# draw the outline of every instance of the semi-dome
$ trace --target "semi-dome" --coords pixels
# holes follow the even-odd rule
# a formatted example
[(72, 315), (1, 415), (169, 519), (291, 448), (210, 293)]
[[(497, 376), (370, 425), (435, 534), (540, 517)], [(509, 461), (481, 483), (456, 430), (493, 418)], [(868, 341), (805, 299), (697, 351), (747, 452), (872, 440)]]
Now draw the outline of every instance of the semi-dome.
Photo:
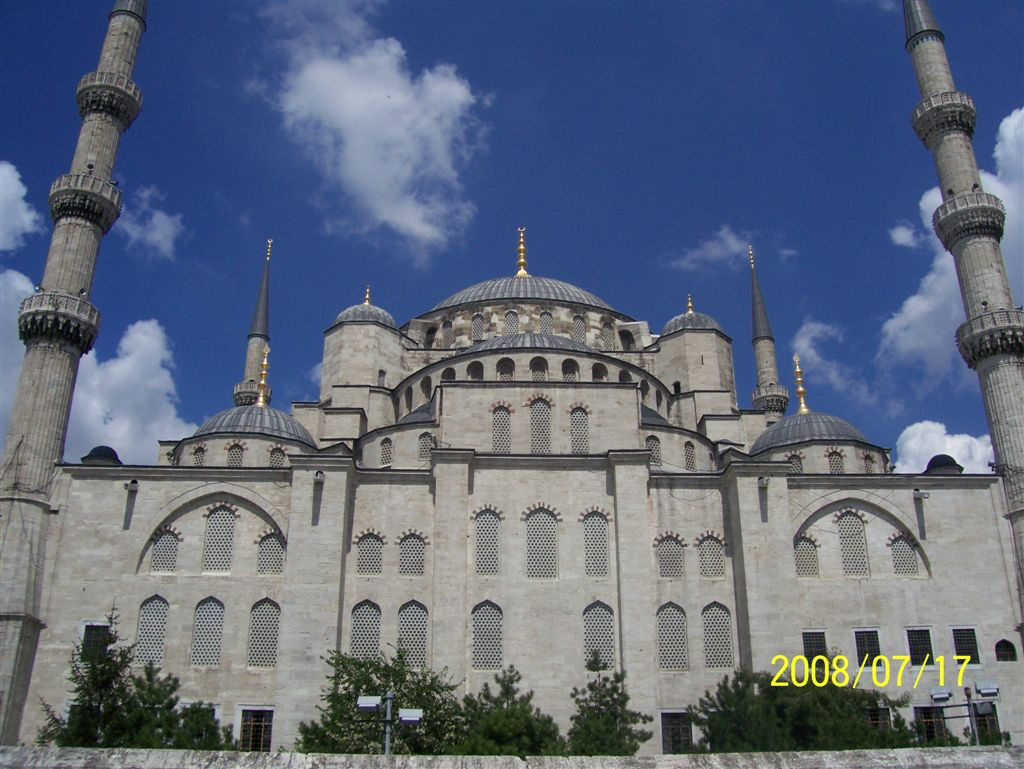
[(846, 442), (853, 441), (863, 443), (868, 443), (867, 439), (856, 427), (846, 420), (827, 414), (812, 412), (795, 414), (786, 417), (772, 425), (761, 434), (751, 447), (750, 454), (754, 455), (780, 447), (812, 441)]
[(677, 315), (669, 320), (662, 329), (661, 337), (684, 329), (703, 330), (712, 330), (724, 333), (722, 328), (715, 319), (706, 314), (694, 311), (691, 297), (688, 297), (688, 307), (686, 312)]
[(252, 404), (239, 406), (225, 410), (208, 419), (192, 436), (196, 437), (224, 433), (239, 434), (255, 434), (299, 442), (315, 448), (315, 441), (307, 429), (291, 416), (274, 408)]
[(443, 300), (434, 307), (432, 311), (468, 304), (499, 302), (509, 300), (535, 299), (567, 304), (578, 304), (608, 310), (613, 310), (606, 302), (592, 293), (572, 284), (557, 279), (527, 275), (497, 278), (481, 282), (461, 290)]
[(542, 333), (525, 332), (516, 334), (496, 337), (474, 344), (467, 352), (473, 353), (486, 350), (525, 348), (550, 349), (591, 353), (596, 352), (593, 348), (564, 336)]

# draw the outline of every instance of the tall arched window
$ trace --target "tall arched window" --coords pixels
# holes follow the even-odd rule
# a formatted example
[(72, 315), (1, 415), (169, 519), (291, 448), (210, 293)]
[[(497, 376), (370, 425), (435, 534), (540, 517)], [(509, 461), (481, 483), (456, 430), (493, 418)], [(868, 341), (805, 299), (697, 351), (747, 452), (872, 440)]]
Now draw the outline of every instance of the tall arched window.
[(819, 575), (819, 568), (817, 547), (811, 539), (805, 536), (799, 536), (794, 541), (794, 558), (797, 577), (806, 577), (817, 578)]
[(426, 332), (424, 342), (424, 347), (429, 349), (434, 347), (435, 343), (437, 330), (436, 327), (430, 327)]
[(495, 575), (499, 573), (500, 560), (500, 517), (494, 511), (484, 511), (477, 514), (475, 518), (475, 535), (476, 575)]
[(492, 411), (492, 452), (506, 454), (511, 452), (511, 422), (510, 411), (507, 407), (499, 406)]
[(733, 667), (732, 637), (731, 616), (729, 610), (722, 604), (715, 602), (705, 607), (702, 612), (704, 635), (705, 665), (709, 668), (720, 668)]
[(230, 446), (227, 453), (227, 466), (230, 468), (240, 468), (242, 465), (244, 450), (242, 446), (238, 444)]
[(660, 578), (678, 579), (684, 577), (684, 546), (678, 538), (673, 536), (666, 536), (656, 544), (656, 557), (658, 564)]
[(510, 310), (505, 313), (505, 328), (504, 332), (506, 336), (519, 333), (519, 316), (515, 311)]
[(918, 558), (916, 548), (913, 542), (903, 535), (897, 537), (892, 541), (891, 546), (894, 574), (898, 575), (913, 576), (918, 575)]
[(405, 408), (406, 413), (412, 410), (412, 401), (413, 395), (411, 387), (407, 387), (404, 392)]
[(508, 358), (504, 358), (498, 361), (497, 367), (498, 381), (508, 382), (513, 381), (515, 373), (515, 366), (513, 361)]
[(385, 438), (381, 441), (380, 448), (380, 467), (387, 467), (391, 466), (393, 459), (393, 444), (391, 438)]
[(456, 378), (456, 373), (454, 368), (448, 367), (443, 370), (441, 374), (441, 382), (454, 381)]
[(417, 601), (413, 600), (406, 603), (401, 606), (398, 613), (398, 648), (406, 653), (409, 664), (419, 667), (425, 667), (427, 663), (427, 648), (428, 612), (425, 606)]
[(562, 364), (562, 380), (566, 382), (575, 382), (579, 380), (579, 367), (576, 361), (571, 359), (565, 359)]
[(570, 428), (571, 448), (572, 454), (585, 454), (589, 453), (589, 416), (585, 408), (578, 407), (571, 410), (570, 415)]
[(215, 667), (220, 666), (223, 629), (224, 611), (224, 605), (214, 597), (209, 597), (197, 603), (194, 619), (191, 665), (199, 667)]
[(420, 388), (424, 401), (429, 401), (432, 393), (432, 379), (427, 375), (420, 383)]
[(431, 432), (426, 432), (419, 435), (418, 440), (418, 447), (417, 458), (419, 462), (426, 462), (430, 460), (430, 454), (431, 450), (435, 445), (435, 437)]
[(592, 382), (605, 382), (608, 378), (608, 373), (607, 368), (602, 364), (598, 363), (593, 365), (592, 370)]
[(200, 446), (194, 449), (192, 453), (193, 461), (193, 466), (201, 467), (205, 465), (206, 449)]
[(1013, 662), (1017, 660), (1017, 654), (1016, 649), (1013, 643), (1006, 639), (1002, 639), (995, 644), (995, 660), (998, 662)]
[(698, 544), (698, 557), (701, 577), (718, 578), (725, 576), (725, 566), (724, 549), (722, 541), (712, 535), (702, 539)]
[(609, 351), (614, 350), (614, 330), (611, 324), (607, 322), (602, 324), (601, 333), (602, 349)]
[(544, 334), (553, 334), (553, 320), (550, 312), (545, 311), (540, 314), (540, 332)]
[(380, 574), (382, 570), (383, 539), (375, 534), (365, 534), (357, 540), (357, 553), (356, 574)]
[(352, 608), (351, 623), (350, 652), (352, 656), (362, 659), (368, 659), (378, 656), (380, 648), (380, 622), (381, 614), (379, 606), (371, 601), (366, 600), (357, 604)]
[(253, 667), (271, 668), (276, 666), (280, 615), (280, 608), (278, 604), (268, 598), (255, 603), (251, 610), (250, 621), (248, 657), (248, 666)]
[(584, 517), (583, 522), (584, 546), (584, 561), (586, 577), (608, 577), (608, 522), (605, 516), (598, 512), (591, 512)]
[(844, 574), (851, 576), (867, 576), (869, 572), (868, 560), (863, 521), (856, 513), (849, 511), (842, 514), (838, 519), (837, 524), (841, 556)]
[(179, 541), (177, 535), (169, 530), (164, 530), (157, 535), (151, 546), (151, 573), (173, 573), (176, 569)]
[(162, 666), (165, 640), (165, 634), (168, 611), (168, 601), (157, 595), (146, 600), (141, 604), (139, 613), (137, 637), (134, 649), (134, 664), (141, 665), (151, 663), (157, 666)]
[(233, 550), (233, 542), (235, 523), (235, 515), (230, 509), (220, 508), (211, 512), (207, 519), (203, 558), (203, 571), (214, 572), (230, 572)]
[(614, 665), (615, 650), (614, 617), (612, 609), (607, 605), (601, 602), (594, 602), (583, 610), (583, 632), (584, 662), (589, 661), (595, 652), (603, 669), (611, 669)]
[(530, 362), (531, 381), (547, 381), (548, 377), (548, 370), (547, 361), (541, 357), (535, 357)]
[(696, 457), (694, 444), (688, 440), (684, 445), (684, 455), (685, 469), (689, 471), (696, 471)]
[(650, 384), (645, 380), (640, 382), (640, 388), (641, 400), (642, 404), (647, 405), (648, 400), (650, 392)]
[(621, 383), (628, 383), (632, 382), (632, 377), (630, 373), (625, 370), (620, 370), (618, 377), (618, 381)]
[(580, 343), (586, 343), (586, 325), (583, 316), (579, 315), (574, 315), (572, 322), (572, 331), (571, 333), (573, 341)]
[(442, 346), (447, 349), (453, 347), (454, 343), (454, 332), (452, 323), (449, 321), (445, 321), (442, 325), (441, 331), (442, 339)]
[(652, 466), (660, 466), (662, 463), (661, 444), (659, 438), (655, 436), (647, 436), (645, 443), (645, 447), (650, 453), (651, 457), (650, 462)]
[(539, 509), (530, 513), (526, 519), (526, 575), (532, 578), (554, 578), (558, 576), (558, 524), (554, 514), (546, 510)]
[(674, 603), (667, 603), (660, 607), (657, 613), (658, 653), (659, 669), (672, 670), (688, 670), (688, 655), (686, 629), (686, 615), (682, 608)]
[(266, 535), (259, 541), (257, 563), (257, 574), (281, 574), (283, 570), (284, 551), (284, 544), (280, 536), (274, 532)]
[(269, 466), (272, 468), (280, 468), (285, 466), (285, 453), (282, 449), (275, 447), (269, 453)]
[(626, 330), (620, 330), (619, 334), (620, 344), (623, 351), (633, 351), (635, 348), (635, 341), (632, 333)]
[(478, 670), (497, 670), (503, 666), (503, 618), (502, 609), (488, 600), (476, 605), (472, 611), (472, 668)]
[(838, 451), (830, 451), (827, 455), (829, 470), (830, 474), (841, 474), (845, 473), (844, 460), (842, 453)]
[(876, 472), (875, 467), (875, 462), (873, 457), (869, 454), (865, 454), (864, 457), (865, 474), (873, 474)]
[(478, 313), (472, 317), (471, 326), (472, 341), (481, 341), (484, 337), (484, 320), (482, 315)]
[(425, 570), (425, 541), (421, 536), (414, 534), (408, 534), (399, 540), (399, 575), (423, 575)]
[(550, 406), (543, 398), (536, 398), (530, 405), (530, 440), (531, 454), (547, 454), (551, 452), (551, 435)]
[(472, 362), (467, 368), (467, 376), (470, 381), (483, 381), (483, 365), (479, 362)]
[(788, 474), (803, 474), (803, 464), (801, 455), (798, 453), (794, 453), (788, 456), (789, 465)]

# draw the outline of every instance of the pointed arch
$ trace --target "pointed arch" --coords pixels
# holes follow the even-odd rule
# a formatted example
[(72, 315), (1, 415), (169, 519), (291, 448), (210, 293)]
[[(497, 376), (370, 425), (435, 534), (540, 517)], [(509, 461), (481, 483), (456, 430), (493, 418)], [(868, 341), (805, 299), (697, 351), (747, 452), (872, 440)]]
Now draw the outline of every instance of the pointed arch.
[(415, 600), (410, 600), (400, 607), (398, 613), (398, 632), (397, 645), (399, 650), (404, 651), (409, 664), (419, 667), (427, 666), (428, 634), (428, 611), (425, 605)]
[(353, 607), (351, 614), (350, 652), (355, 658), (366, 659), (376, 657), (380, 651), (380, 626), (381, 610), (377, 604), (369, 600), (364, 600)]
[(472, 636), (471, 656), (473, 670), (497, 670), (503, 667), (503, 613), (500, 607), (491, 601), (485, 600), (474, 606), (471, 614)]
[(669, 602), (662, 605), (657, 611), (656, 618), (658, 642), (658, 665), (661, 670), (687, 670), (689, 666), (688, 661), (686, 618), (685, 610), (673, 602)]
[(153, 595), (141, 603), (139, 613), (136, 640), (134, 648), (134, 664), (151, 664), (158, 666), (162, 665), (164, 652), (166, 626), (169, 608), (168, 601), (159, 595)]
[(277, 656), (280, 614), (280, 606), (269, 598), (264, 598), (252, 606), (250, 613), (249, 644), (247, 662), (249, 667), (271, 668), (276, 666)]

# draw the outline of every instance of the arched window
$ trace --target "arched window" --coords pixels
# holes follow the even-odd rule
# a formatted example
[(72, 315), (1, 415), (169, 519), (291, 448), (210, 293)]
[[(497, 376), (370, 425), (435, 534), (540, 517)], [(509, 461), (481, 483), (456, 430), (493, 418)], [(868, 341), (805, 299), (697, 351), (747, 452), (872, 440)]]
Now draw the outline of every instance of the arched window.
[(545, 311), (540, 314), (540, 332), (544, 334), (553, 334), (553, 320), (550, 312)]
[(503, 614), (501, 608), (488, 600), (476, 605), (472, 611), (472, 669), (481, 670), (500, 669), (503, 664)]
[(571, 334), (573, 341), (580, 343), (586, 343), (586, 325), (583, 316), (579, 315), (575, 315), (572, 320), (572, 330)]
[(194, 449), (192, 453), (193, 461), (193, 466), (201, 467), (205, 465), (206, 449), (200, 446)]
[(418, 440), (418, 445), (417, 460), (420, 462), (429, 462), (431, 449), (435, 447), (435, 437), (431, 432), (426, 432), (419, 435)]
[(492, 413), (492, 449), (494, 453), (501, 453), (506, 454), (511, 452), (511, 423), (510, 412), (508, 408), (503, 406), (497, 406)]
[(442, 339), (442, 346), (447, 349), (453, 347), (454, 343), (454, 332), (452, 323), (449, 321), (445, 321), (442, 325), (441, 331)]
[(378, 372), (377, 383), (378, 387), (385, 387), (386, 385), (387, 375), (385, 370), (379, 368)]
[(660, 389), (659, 389), (655, 391), (656, 393), (656, 410), (660, 412), (662, 405), (663, 398)]
[(481, 341), (484, 337), (484, 320), (482, 315), (478, 313), (472, 317), (471, 326), (472, 341)]
[(420, 387), (422, 395), (425, 401), (429, 401), (432, 393), (432, 383), (431, 378), (428, 376), (423, 378), (420, 383)]
[(224, 605), (215, 598), (209, 597), (198, 603), (195, 609), (191, 661), (191, 666), (204, 667), (216, 667), (220, 665), (223, 629), (224, 611)]
[(608, 378), (608, 373), (607, 368), (602, 364), (598, 363), (593, 365), (592, 370), (592, 382), (605, 382)]
[(530, 365), (531, 381), (547, 381), (548, 377), (548, 369), (547, 362), (544, 358), (536, 357), (530, 361)]
[(632, 382), (632, 377), (630, 373), (624, 369), (619, 372), (618, 381), (621, 383), (628, 383)]
[(385, 438), (381, 441), (380, 448), (380, 467), (387, 467), (391, 466), (393, 459), (393, 444), (391, 438)]
[(682, 391), (681, 390), (681, 382), (677, 381), (674, 381), (672, 386), (674, 395), (680, 395)]
[(362, 659), (368, 659), (378, 656), (380, 647), (380, 624), (381, 612), (379, 606), (371, 601), (366, 600), (357, 604), (352, 608), (351, 623), (350, 652), (352, 656)]
[(238, 444), (234, 444), (228, 448), (227, 457), (227, 466), (230, 468), (240, 468), (242, 465), (244, 450), (242, 446)]
[(410, 534), (403, 537), (399, 542), (399, 574), (406, 575), (423, 575), (425, 568), (425, 541), (420, 535)]
[(443, 370), (441, 374), (441, 382), (450, 381), (454, 381), (456, 378), (456, 373), (454, 368), (448, 367)]
[(404, 651), (409, 664), (418, 667), (425, 667), (427, 663), (427, 639), (428, 613), (426, 607), (417, 601), (413, 600), (402, 605), (398, 612), (398, 649)]
[(539, 509), (529, 514), (526, 520), (526, 575), (531, 578), (556, 578), (558, 574), (558, 525), (555, 516), (547, 510)]
[(578, 407), (571, 410), (570, 415), (570, 426), (571, 450), (573, 454), (584, 454), (589, 453), (589, 416), (585, 408)]
[(498, 381), (508, 382), (513, 381), (515, 373), (515, 366), (513, 361), (508, 358), (504, 358), (498, 361), (497, 367)]
[(579, 380), (579, 367), (576, 361), (571, 359), (565, 359), (562, 364), (562, 380), (566, 382), (575, 382)]
[(476, 575), (495, 575), (499, 573), (500, 557), (500, 518), (494, 511), (484, 511), (477, 514), (475, 518), (476, 549)]
[(635, 341), (633, 335), (628, 331), (621, 329), (619, 333), (620, 345), (623, 351), (633, 351), (635, 348)]
[(1002, 639), (995, 644), (995, 660), (998, 662), (1013, 662), (1017, 660), (1017, 654), (1016, 649), (1013, 643), (1006, 639)]
[(702, 612), (704, 635), (705, 665), (709, 668), (720, 668), (733, 667), (732, 637), (731, 616), (729, 610), (722, 604), (715, 602), (705, 607)]
[(724, 547), (722, 541), (712, 535), (701, 539), (697, 546), (700, 576), (710, 578), (719, 578), (725, 576), (725, 566)]
[(607, 322), (602, 324), (601, 333), (602, 349), (609, 351), (614, 350), (614, 330), (611, 324)]
[(168, 602), (160, 596), (153, 596), (142, 603), (140, 607), (136, 643), (134, 649), (134, 664), (141, 665), (151, 663), (157, 666), (162, 665), (165, 640), (165, 634), (168, 611)]
[(838, 451), (830, 451), (827, 455), (829, 470), (830, 474), (841, 474), (845, 473), (844, 460), (842, 453)]
[(838, 519), (837, 524), (841, 556), (844, 574), (850, 576), (867, 576), (869, 572), (868, 559), (863, 522), (857, 514), (852, 512), (845, 512)]
[(284, 551), (284, 544), (280, 536), (275, 533), (265, 535), (258, 543), (257, 574), (281, 574), (283, 570)]
[(905, 536), (898, 536), (892, 541), (891, 546), (894, 574), (898, 575), (915, 576), (918, 574), (918, 558), (915, 545)]
[(584, 517), (583, 522), (584, 546), (584, 561), (586, 577), (608, 577), (608, 522), (603, 514), (596, 512), (591, 512)]
[(595, 652), (603, 669), (611, 669), (614, 665), (615, 647), (614, 624), (614, 617), (612, 609), (606, 604), (599, 602), (594, 602), (583, 610), (583, 632), (584, 662), (589, 661)]
[(647, 436), (645, 443), (645, 447), (650, 453), (651, 457), (650, 462), (652, 466), (660, 466), (662, 463), (661, 444), (659, 438), (655, 436)]
[(280, 613), (280, 605), (269, 599), (262, 599), (251, 608), (250, 621), (248, 657), (248, 667), (272, 668), (276, 667)]
[(407, 412), (412, 410), (412, 398), (413, 396), (411, 387), (407, 387), (404, 394), (405, 402), (405, 409)]
[(645, 380), (640, 382), (640, 386), (641, 402), (646, 406), (649, 397), (650, 389), (650, 384)]
[(819, 575), (819, 569), (817, 548), (814, 542), (809, 538), (805, 536), (799, 536), (794, 541), (794, 558), (797, 577), (806, 577), (817, 578)]
[(436, 335), (437, 330), (436, 327), (430, 327), (425, 334), (424, 347), (429, 349), (434, 347)]
[(657, 620), (658, 648), (659, 668), (667, 670), (688, 670), (688, 657), (686, 627), (686, 615), (682, 608), (674, 603), (667, 603), (660, 607), (656, 614)]
[(551, 440), (550, 405), (542, 398), (536, 398), (530, 405), (530, 440), (531, 454), (547, 454), (551, 452)]
[(666, 536), (656, 544), (656, 557), (658, 564), (660, 578), (678, 579), (684, 577), (684, 546), (678, 538), (671, 536)]
[(695, 448), (693, 442), (687, 441), (684, 445), (684, 455), (685, 469), (689, 471), (696, 471), (696, 463)]
[(876, 472), (875, 465), (875, 461), (872, 455), (868, 454), (864, 454), (864, 465), (866, 474), (873, 474)]
[(788, 456), (789, 465), (788, 474), (803, 474), (803, 464), (801, 455), (798, 453), (794, 453)]
[(382, 570), (383, 539), (375, 534), (365, 534), (358, 539), (356, 547), (357, 551), (356, 574), (380, 574)]
[(504, 334), (507, 336), (519, 333), (519, 316), (515, 311), (510, 310), (505, 313), (505, 325)]
[(467, 368), (467, 376), (470, 381), (483, 381), (483, 365), (479, 362), (472, 362)]
[(156, 536), (151, 547), (151, 572), (158, 573), (173, 573), (176, 569), (176, 563), (179, 541), (177, 536), (173, 531), (165, 530)]
[(230, 509), (220, 508), (211, 512), (207, 519), (203, 558), (203, 571), (212, 572), (230, 572), (233, 550), (233, 542), (235, 523), (235, 515)]
[(282, 449), (274, 447), (269, 454), (269, 466), (272, 468), (280, 468), (285, 466), (285, 453)]

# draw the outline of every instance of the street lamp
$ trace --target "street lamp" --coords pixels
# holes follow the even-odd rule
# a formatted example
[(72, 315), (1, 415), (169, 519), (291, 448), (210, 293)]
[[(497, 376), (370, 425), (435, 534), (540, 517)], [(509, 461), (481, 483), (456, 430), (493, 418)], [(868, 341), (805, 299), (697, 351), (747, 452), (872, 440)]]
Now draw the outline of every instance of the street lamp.
[[(365, 714), (379, 713), (383, 699), (385, 706), (384, 718), (379, 720), (385, 724), (384, 756), (391, 756), (392, 729), (394, 724), (393, 713), (394, 692), (389, 691), (383, 696), (363, 695), (357, 696), (357, 712)], [(419, 708), (399, 708), (397, 722), (404, 724), (413, 724), (421, 722), (423, 718), (423, 710)]]

